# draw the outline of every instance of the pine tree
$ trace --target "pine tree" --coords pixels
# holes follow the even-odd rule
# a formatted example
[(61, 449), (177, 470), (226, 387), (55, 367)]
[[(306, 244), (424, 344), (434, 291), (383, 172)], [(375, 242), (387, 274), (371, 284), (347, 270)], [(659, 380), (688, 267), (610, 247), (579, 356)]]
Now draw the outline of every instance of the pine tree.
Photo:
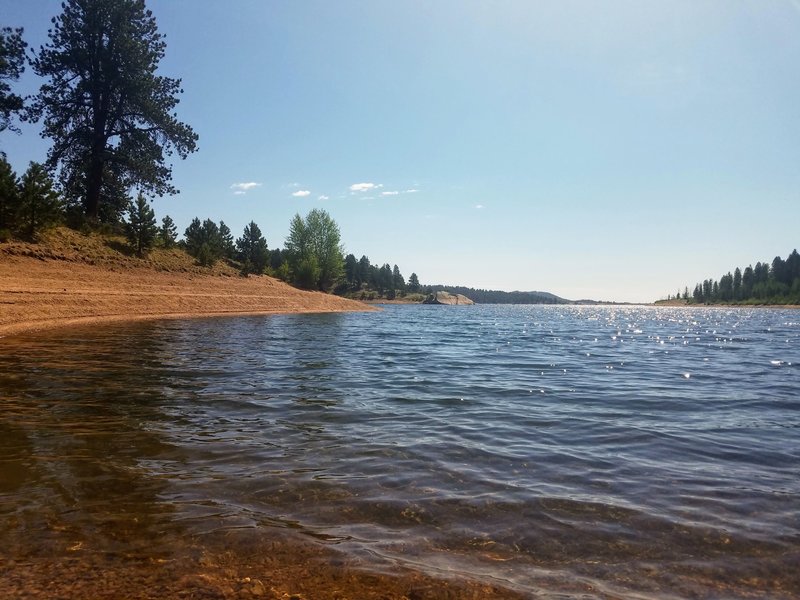
[(119, 199), (118, 188), (126, 189), (134, 185), (146, 192), (159, 195), (177, 193), (171, 184), (172, 170), (165, 158), (175, 153), (183, 159), (196, 150), (197, 136), (189, 126), (178, 121), (176, 111), (181, 80), (155, 75), (167, 44), (157, 29), (155, 18), (143, 0), (64, 0), (62, 14), (54, 19), (47, 46), (42, 47), (31, 62), (34, 72), (45, 80), (29, 109), (30, 119), (43, 121), (42, 134), (53, 142), (48, 155), (48, 166), (59, 170), (62, 185), (72, 199), (81, 199), (86, 216), (95, 221), (103, 216), (102, 206), (108, 197)]
[(15, 218), (17, 231), (30, 239), (35, 239), (38, 232), (45, 228), (56, 224), (63, 216), (61, 199), (53, 188), (53, 184), (42, 165), (31, 161), (28, 169), (21, 179), (19, 187), (19, 200)]
[(261, 274), (265, 271), (270, 255), (267, 247), (267, 243), (256, 223), (252, 221), (244, 228), (242, 237), (236, 240), (236, 247), (238, 251), (238, 257), (242, 264), (242, 274), (246, 275), (250, 273)]
[(25, 68), (25, 49), (27, 45), (22, 38), (23, 29), (5, 27), (0, 30), (0, 132), (8, 129), (18, 132), (17, 128), (10, 123), (13, 115), (23, 110), (24, 100), (21, 96), (11, 93), (11, 87), (7, 81), (17, 81)]
[(416, 273), (412, 273), (409, 278), (408, 283), (408, 290), (413, 293), (418, 293), (420, 290), (420, 283), (418, 277)]
[(127, 239), (132, 249), (136, 252), (137, 256), (142, 257), (152, 248), (155, 243), (158, 232), (155, 213), (141, 192), (135, 202), (131, 202), (128, 209), (129, 219), (125, 226)]
[(232, 259), (236, 253), (236, 249), (233, 236), (229, 227), (221, 220), (219, 223), (219, 235), (222, 257)]
[(171, 249), (176, 245), (177, 235), (177, 228), (174, 222), (170, 216), (168, 215), (162, 218), (162, 224), (158, 232), (158, 237), (161, 244), (165, 249)]
[(196, 258), (201, 265), (206, 266), (211, 266), (217, 260), (223, 256), (223, 246), (219, 228), (216, 223), (209, 219), (207, 219), (201, 223), (198, 218), (194, 218), (184, 234), (186, 251), (192, 256)]
[(19, 194), (17, 177), (4, 155), (0, 154), (0, 241), (9, 238), (13, 229), (15, 229), (15, 218), (18, 208), (19, 198)]

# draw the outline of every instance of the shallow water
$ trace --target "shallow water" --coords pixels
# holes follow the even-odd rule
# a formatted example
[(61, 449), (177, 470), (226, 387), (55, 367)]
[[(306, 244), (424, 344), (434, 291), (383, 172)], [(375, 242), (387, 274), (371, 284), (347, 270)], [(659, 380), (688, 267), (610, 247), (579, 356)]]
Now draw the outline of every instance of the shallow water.
[(277, 316), (141, 323), (69, 330), (0, 340), (0, 561), (73, 556), (78, 552), (152, 559), (165, 554), (164, 536), (209, 536), (236, 530), (267, 534), (278, 529), (334, 547), (377, 572), (404, 566), (435, 574), (464, 574), (539, 597), (735, 597), (800, 598), (800, 312), (790, 310), (615, 307), (476, 306), (472, 307), (390, 306), (380, 313)]

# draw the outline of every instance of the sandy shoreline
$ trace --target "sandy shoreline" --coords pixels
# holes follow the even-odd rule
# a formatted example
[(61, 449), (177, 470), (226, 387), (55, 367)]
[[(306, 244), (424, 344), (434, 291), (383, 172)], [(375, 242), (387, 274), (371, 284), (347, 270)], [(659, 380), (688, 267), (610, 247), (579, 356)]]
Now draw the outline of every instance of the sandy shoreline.
[(364, 311), (373, 310), (362, 303), (326, 294), (298, 290), (278, 280), (264, 276), (209, 275), (194, 273), (159, 272), (145, 267), (119, 268), (59, 260), (44, 260), (26, 256), (0, 255), (0, 336), (71, 325), (83, 325), (102, 322), (152, 319), (287, 313)]

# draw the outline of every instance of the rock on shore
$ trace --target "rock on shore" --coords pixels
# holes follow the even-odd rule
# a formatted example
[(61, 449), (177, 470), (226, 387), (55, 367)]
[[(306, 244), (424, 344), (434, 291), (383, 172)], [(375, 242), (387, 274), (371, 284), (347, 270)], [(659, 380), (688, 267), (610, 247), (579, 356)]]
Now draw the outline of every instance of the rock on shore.
[(451, 294), (445, 291), (439, 291), (429, 295), (423, 303), (425, 304), (446, 305), (474, 305), (473, 301), (465, 296), (460, 294)]

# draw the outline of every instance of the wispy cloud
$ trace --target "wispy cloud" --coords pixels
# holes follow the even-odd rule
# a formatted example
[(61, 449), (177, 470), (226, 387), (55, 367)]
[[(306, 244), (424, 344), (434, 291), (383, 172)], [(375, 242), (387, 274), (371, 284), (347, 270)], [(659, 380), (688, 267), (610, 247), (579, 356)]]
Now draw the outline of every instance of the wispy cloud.
[(383, 196), (392, 196), (399, 195), (400, 192), (398, 191), (385, 191), (380, 194)]
[(405, 194), (417, 193), (420, 191), (417, 189), (411, 188), (413, 189), (408, 189), (403, 192)]
[(318, 200), (323, 201), (329, 200), (329, 196), (325, 195), (320, 195), (318, 199)]
[(369, 182), (361, 183), (352, 184), (349, 188), (351, 192), (363, 192), (381, 188), (384, 186), (381, 184), (377, 184)]
[(294, 197), (306, 197), (310, 195), (312, 193), (308, 190), (299, 190), (297, 191), (292, 193), (293, 198)]
[(483, 209), (484, 207), (485, 206), (481, 204), (477, 204), (476, 206), (475, 204), (475, 209)]
[(242, 182), (240, 183), (235, 183), (230, 186), (230, 189), (232, 189), (236, 195), (242, 195), (251, 190), (262, 185), (262, 183), (254, 182)]

